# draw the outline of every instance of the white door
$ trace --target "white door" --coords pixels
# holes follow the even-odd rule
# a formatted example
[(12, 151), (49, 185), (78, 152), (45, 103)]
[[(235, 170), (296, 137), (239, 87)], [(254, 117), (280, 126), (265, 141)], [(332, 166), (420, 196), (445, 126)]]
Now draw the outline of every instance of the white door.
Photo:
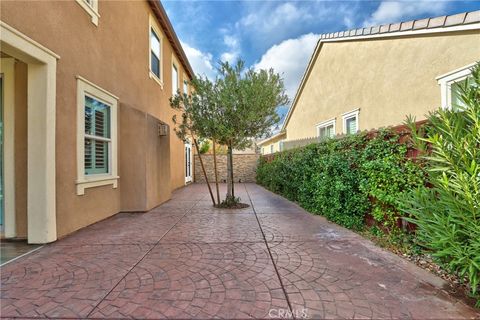
[(191, 182), (192, 180), (192, 151), (191, 144), (188, 140), (185, 144), (185, 183)]

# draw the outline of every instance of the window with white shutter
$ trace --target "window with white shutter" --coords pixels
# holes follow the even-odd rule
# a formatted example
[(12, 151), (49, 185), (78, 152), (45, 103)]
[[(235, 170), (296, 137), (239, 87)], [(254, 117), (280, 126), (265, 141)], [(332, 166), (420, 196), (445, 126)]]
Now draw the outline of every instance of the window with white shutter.
[(335, 123), (336, 119), (330, 119), (330, 120), (319, 123), (316, 127), (317, 127), (317, 136), (323, 139), (324, 138), (333, 138), (335, 135)]
[(354, 134), (358, 132), (359, 130), (359, 109), (358, 109), (351, 111), (342, 115), (343, 121), (343, 133), (346, 134)]
[(163, 36), (160, 30), (161, 30), (157, 22), (156, 18), (150, 15), (149, 22), (148, 36), (149, 38), (149, 74), (150, 78), (156, 81), (161, 87), (163, 90), (163, 49), (162, 51)]
[(85, 100), (85, 157), (84, 166), (86, 175), (97, 174), (105, 174), (109, 172), (110, 146), (111, 142), (110, 123), (110, 106), (96, 99), (86, 95)]
[(101, 186), (111, 184), (115, 189), (117, 185), (117, 110), (118, 98), (102, 88), (77, 75), (77, 105), (78, 110), (77, 117), (78, 121), (77, 126), (77, 170), (78, 174), (77, 185), (77, 194), (80, 195), (84, 194), (86, 188)]
[(458, 69), (452, 71), (436, 78), (440, 86), (441, 92), (441, 99), (442, 107), (446, 109), (459, 110), (464, 109), (465, 105), (461, 98), (462, 94), (462, 90), (467, 82), (471, 77), (471, 68), (476, 64), (474, 63), (468, 65)]

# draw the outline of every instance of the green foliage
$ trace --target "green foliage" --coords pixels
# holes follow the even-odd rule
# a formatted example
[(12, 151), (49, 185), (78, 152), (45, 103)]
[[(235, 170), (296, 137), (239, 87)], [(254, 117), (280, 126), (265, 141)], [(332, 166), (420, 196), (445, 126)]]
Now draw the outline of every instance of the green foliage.
[(468, 277), (472, 292), (478, 294), (480, 277), (480, 64), (477, 64), (472, 71), (472, 76), (460, 88), (460, 94), (463, 106), (454, 106), (456, 111), (442, 109), (429, 114), (429, 126), (425, 133), (419, 132), (412, 123), (412, 118), (408, 121), (414, 133), (413, 141), (420, 150), (430, 150), (424, 156), (430, 189), (420, 188), (402, 200), (403, 205), (402, 209), (418, 227), (417, 234), (420, 243), (431, 251), (434, 257), (452, 271)]
[(257, 182), (273, 191), (299, 203), (303, 207), (311, 212), (323, 215), (330, 220), (348, 228), (359, 230), (363, 228), (366, 213), (372, 213), (380, 224), (391, 232), (396, 230), (396, 222), (398, 218), (398, 206), (395, 200), (406, 191), (423, 184), (423, 173), (420, 167), (406, 158), (407, 147), (399, 142), (399, 136), (389, 130), (382, 130), (375, 137), (371, 138), (364, 134), (346, 136), (338, 139), (330, 139), (301, 148), (287, 151), (278, 154), (269, 162), (262, 158), (257, 170)]
[(399, 143), (399, 136), (387, 130), (381, 130), (374, 139), (371, 139), (366, 145), (362, 153), (360, 169), (362, 173), (362, 179), (360, 182), (360, 188), (372, 201), (372, 206), (371, 213), (375, 220), (380, 223), (387, 230), (389, 234), (400, 232), (398, 226), (399, 211), (397, 202), (399, 198), (412, 189), (424, 185), (425, 177), (424, 173), (419, 166), (407, 157), (407, 145)]
[(201, 153), (199, 154), (204, 154), (208, 152), (210, 149), (210, 142), (209, 140), (206, 140), (202, 141), (199, 152)]

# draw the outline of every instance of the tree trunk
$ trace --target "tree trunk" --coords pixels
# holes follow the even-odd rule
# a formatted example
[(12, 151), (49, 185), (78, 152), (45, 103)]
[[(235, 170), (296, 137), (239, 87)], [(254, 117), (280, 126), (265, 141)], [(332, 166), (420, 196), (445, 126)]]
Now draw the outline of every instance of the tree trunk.
[(228, 145), (227, 160), (227, 198), (229, 199), (234, 197), (234, 191), (233, 170), (233, 151), (231, 145)]
[(194, 137), (194, 142), (197, 152), (200, 162), (202, 169), (208, 188), (211, 198), (212, 202), (214, 206), (216, 205), (213, 193), (211, 187), (209, 183), (208, 178), (204, 165), (200, 152), (197, 140)]
[(214, 139), (212, 139), (213, 149), (214, 168), (215, 179), (217, 198), (217, 203), (220, 204), (220, 200), (219, 187), (218, 178), (216, 153), (216, 144)]

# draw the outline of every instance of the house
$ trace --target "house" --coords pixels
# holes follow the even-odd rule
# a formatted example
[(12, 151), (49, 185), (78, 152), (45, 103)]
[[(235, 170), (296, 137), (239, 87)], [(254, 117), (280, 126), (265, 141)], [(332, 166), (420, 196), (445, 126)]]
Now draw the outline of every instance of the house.
[(176, 90), (189, 91), (188, 84), (194, 73), (160, 1), (123, 1), (73, 0), (59, 2), (43, 1), (1, 1), (0, 8), (2, 141), (3, 145), (1, 159), (3, 164), (1, 204), (2, 227), (5, 238), (27, 238), (29, 243), (48, 243), (84, 227), (122, 211), (147, 211), (169, 199), (173, 190), (183, 186), (192, 180), (191, 145), (185, 144), (172, 132), (172, 111), (168, 100)]
[(273, 154), (273, 153), (282, 151), (283, 149), (283, 141), (285, 140), (286, 136), (285, 131), (281, 131), (265, 139), (257, 143), (260, 147), (260, 153), (263, 155)]
[(468, 75), (473, 64), (480, 59), (480, 11), (452, 15), (364, 28), (321, 35), (299, 86), (280, 133), (270, 139), (264, 140), (259, 146), (265, 150), (277, 150), (278, 139), (283, 140), (284, 147), (288, 148), (339, 134), (350, 134), (360, 131), (402, 124), (408, 115), (413, 115), (419, 120), (425, 119), (426, 115), (437, 108), (450, 108), (458, 102), (458, 95), (455, 89)]

